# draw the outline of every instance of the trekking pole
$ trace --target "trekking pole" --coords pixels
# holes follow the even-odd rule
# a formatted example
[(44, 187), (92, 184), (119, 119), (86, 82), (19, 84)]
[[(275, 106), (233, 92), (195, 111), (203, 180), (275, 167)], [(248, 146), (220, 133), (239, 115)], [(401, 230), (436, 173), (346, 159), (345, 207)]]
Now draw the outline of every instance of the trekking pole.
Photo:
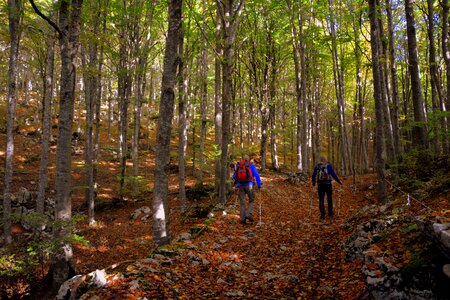
[(239, 190), (235, 185), (234, 190), (234, 203), (233, 207), (235, 212), (237, 212), (238, 200), (238, 193)]
[(313, 186), (311, 186), (310, 199), (309, 215), (311, 218), (312, 213), (313, 197)]
[[(262, 226), (262, 201), (260, 196), (259, 198), (259, 221), (258, 226)], [(257, 195), (258, 194), (261, 192), (259, 188)], [(256, 195), (254, 196), (256, 197)], [(258, 199), (254, 199), (256, 200)]]
[(340, 188), (338, 191), (338, 208), (337, 215), (340, 216), (341, 204), (341, 194), (342, 190)]

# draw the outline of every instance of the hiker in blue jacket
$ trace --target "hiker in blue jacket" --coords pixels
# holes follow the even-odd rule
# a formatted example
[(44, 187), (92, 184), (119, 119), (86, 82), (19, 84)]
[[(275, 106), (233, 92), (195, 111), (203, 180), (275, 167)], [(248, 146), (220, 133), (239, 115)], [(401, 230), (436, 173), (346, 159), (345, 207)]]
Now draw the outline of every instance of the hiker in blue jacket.
[[(255, 180), (259, 190), (261, 188), (262, 184), (256, 167), (250, 160), (248, 155), (246, 155), (236, 164), (235, 169), (233, 176), (236, 186), (239, 190), (240, 210), (240, 221), (242, 224), (246, 224), (247, 219), (250, 223), (254, 223), (253, 212), (254, 205), (255, 199), (255, 192), (254, 190)], [(248, 195), (249, 199), (248, 207), (246, 204), (246, 195)]]
[(332, 190), (332, 178), (336, 181), (342, 186), (342, 183), (336, 174), (331, 164), (327, 162), (327, 156), (320, 156), (320, 162), (315, 166), (312, 177), (312, 185), (315, 186), (316, 180), (316, 176), (317, 178), (318, 188), (319, 206), (321, 217), (320, 215), (321, 220), (325, 220), (325, 211), (324, 202), (325, 194), (327, 195), (328, 209), (328, 216), (331, 217), (333, 216)]

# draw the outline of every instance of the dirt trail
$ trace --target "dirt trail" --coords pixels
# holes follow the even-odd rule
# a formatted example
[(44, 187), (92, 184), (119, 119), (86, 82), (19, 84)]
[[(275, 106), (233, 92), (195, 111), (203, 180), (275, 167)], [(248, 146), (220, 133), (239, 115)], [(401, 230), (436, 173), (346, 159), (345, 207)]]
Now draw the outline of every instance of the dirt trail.
[[(220, 215), (207, 222), (209, 228), (187, 245), (177, 244), (183, 253), (164, 264), (164, 272), (155, 273), (154, 267), (143, 267), (142, 262), (126, 269), (131, 272), (122, 283), (116, 285), (115, 295), (119, 291), (128, 295), (152, 297), (198, 299), (356, 299), (365, 293), (365, 287), (358, 264), (346, 262), (341, 247), (342, 243), (351, 232), (351, 228), (343, 225), (352, 210), (361, 205), (354, 196), (347, 179), (342, 189), (335, 184), (334, 200), (336, 216), (323, 222), (319, 220), (318, 202), (315, 190), (311, 192), (310, 184), (292, 185), (284, 181), (285, 176), (272, 175), (264, 178), (263, 189), (258, 193), (255, 208), (255, 223), (243, 225), (239, 223), (238, 209), (235, 197), (231, 196), (228, 203), (231, 208), (226, 215)], [(139, 289), (130, 288), (131, 282), (142, 282)], [(108, 299), (110, 294), (104, 291), (101, 296)], [(137, 278), (133, 274), (139, 272), (143, 273)], [(150, 276), (148, 270), (153, 272)]]

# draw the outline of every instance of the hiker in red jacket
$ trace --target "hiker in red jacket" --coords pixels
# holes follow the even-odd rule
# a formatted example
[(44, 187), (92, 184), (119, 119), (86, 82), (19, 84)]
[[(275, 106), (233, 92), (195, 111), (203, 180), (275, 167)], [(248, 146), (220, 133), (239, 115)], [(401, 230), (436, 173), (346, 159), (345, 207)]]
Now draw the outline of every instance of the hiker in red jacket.
[(327, 161), (327, 156), (320, 156), (320, 162), (315, 166), (312, 177), (312, 185), (315, 186), (316, 180), (316, 176), (317, 178), (318, 187), (319, 207), (321, 216), (320, 217), (321, 221), (325, 219), (325, 211), (324, 202), (325, 194), (327, 195), (328, 209), (328, 216), (331, 217), (333, 216), (332, 190), (332, 178), (336, 181), (342, 186), (342, 183), (336, 174), (332, 166)]
[[(239, 189), (240, 211), (240, 220), (242, 224), (245, 224), (247, 219), (250, 223), (254, 223), (253, 212), (254, 205), (255, 199), (255, 194), (254, 190), (255, 180), (259, 190), (261, 187), (261, 180), (255, 165), (249, 160), (249, 156), (245, 155), (236, 165), (234, 174), (233, 175), (236, 185)], [(246, 206), (246, 194), (249, 198), (248, 206)]]

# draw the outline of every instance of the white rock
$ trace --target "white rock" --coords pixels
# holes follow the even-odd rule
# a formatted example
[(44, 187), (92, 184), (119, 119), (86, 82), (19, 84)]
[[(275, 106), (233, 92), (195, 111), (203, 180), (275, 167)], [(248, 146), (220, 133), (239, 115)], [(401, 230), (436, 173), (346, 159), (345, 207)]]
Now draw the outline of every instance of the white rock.
[(78, 287), (84, 279), (84, 276), (80, 275), (76, 275), (62, 284), (58, 291), (58, 293), (55, 299), (59, 300), (66, 299), (67, 296), (70, 290), (70, 294), (75, 293)]
[(434, 223), (433, 226), (434, 231), (439, 237), (441, 232), (449, 229), (450, 227), (450, 223), (443, 224), (439, 223)]
[(446, 230), (441, 232), (441, 236), (440, 238), (442, 243), (448, 248), (450, 248), (450, 229)]
[(443, 266), (443, 271), (446, 276), (450, 279), (450, 264), (447, 264)]
[(107, 284), (106, 275), (106, 274), (105, 270), (95, 270), (93, 276), (93, 283), (99, 287), (105, 286)]

